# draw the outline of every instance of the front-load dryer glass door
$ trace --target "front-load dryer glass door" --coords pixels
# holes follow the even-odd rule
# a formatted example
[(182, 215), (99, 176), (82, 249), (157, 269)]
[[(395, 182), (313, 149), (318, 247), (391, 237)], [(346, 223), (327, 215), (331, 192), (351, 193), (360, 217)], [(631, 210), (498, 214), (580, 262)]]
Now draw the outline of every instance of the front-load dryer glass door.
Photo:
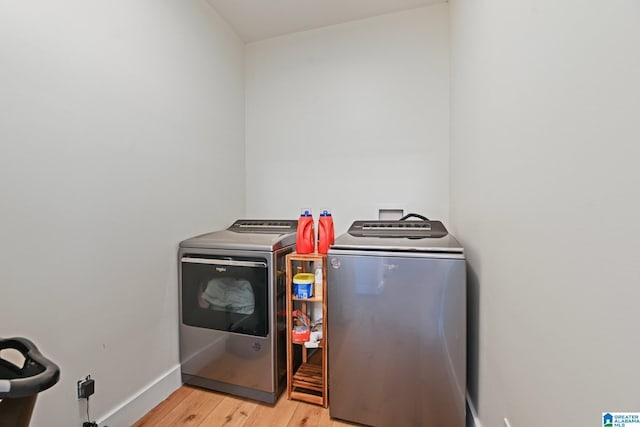
[(269, 323), (267, 298), (268, 292), (268, 275), (267, 260), (260, 258), (236, 258), (186, 254), (181, 259), (182, 280), (181, 285), (182, 322), (187, 325), (256, 336), (267, 336)]

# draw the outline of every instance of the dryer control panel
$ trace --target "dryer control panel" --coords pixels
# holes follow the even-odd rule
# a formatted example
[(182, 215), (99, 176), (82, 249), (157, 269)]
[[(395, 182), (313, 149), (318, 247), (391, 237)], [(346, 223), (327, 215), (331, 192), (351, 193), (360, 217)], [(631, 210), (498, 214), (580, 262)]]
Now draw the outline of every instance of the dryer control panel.
[(297, 220), (254, 220), (238, 219), (227, 230), (240, 233), (280, 234), (295, 233), (297, 229)]
[(369, 221), (355, 221), (348, 230), (349, 234), (356, 237), (382, 237), (405, 238), (438, 238), (446, 236), (448, 233), (444, 225), (439, 221), (417, 221), (395, 220), (391, 221), (383, 220), (373, 220)]

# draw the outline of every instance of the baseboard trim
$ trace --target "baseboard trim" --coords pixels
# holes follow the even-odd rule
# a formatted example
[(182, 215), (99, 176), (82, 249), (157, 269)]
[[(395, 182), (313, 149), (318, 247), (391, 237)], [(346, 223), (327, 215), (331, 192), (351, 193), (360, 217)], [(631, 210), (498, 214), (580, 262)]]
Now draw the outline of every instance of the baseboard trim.
[(180, 365), (176, 365), (155, 380), (144, 387), (101, 419), (97, 421), (99, 426), (118, 427), (123, 427), (130, 426), (138, 420), (165, 399), (182, 385), (180, 371)]
[(482, 427), (482, 425), (478, 416), (477, 412), (470, 395), (468, 391), (467, 390), (466, 399), (468, 408), (472, 418), (472, 426), (475, 427)]

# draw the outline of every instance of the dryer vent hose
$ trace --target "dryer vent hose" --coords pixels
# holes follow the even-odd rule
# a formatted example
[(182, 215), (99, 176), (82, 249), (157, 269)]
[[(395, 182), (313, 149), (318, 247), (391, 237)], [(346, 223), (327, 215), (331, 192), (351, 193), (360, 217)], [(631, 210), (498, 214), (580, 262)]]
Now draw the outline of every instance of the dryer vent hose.
[(415, 213), (409, 213), (405, 215), (399, 220), (406, 220), (409, 218), (413, 217), (418, 218), (424, 221), (429, 221), (429, 219), (422, 215)]

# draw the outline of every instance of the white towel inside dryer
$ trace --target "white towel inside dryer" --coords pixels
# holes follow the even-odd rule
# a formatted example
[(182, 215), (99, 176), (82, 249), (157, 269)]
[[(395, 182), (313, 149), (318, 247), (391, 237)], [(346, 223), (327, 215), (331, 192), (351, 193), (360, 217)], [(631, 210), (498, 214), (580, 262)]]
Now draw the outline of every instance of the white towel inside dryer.
[(210, 279), (201, 297), (211, 305), (209, 309), (220, 311), (225, 311), (248, 315), (254, 313), (255, 303), (255, 297), (250, 282), (244, 279), (239, 279), (227, 277)]

